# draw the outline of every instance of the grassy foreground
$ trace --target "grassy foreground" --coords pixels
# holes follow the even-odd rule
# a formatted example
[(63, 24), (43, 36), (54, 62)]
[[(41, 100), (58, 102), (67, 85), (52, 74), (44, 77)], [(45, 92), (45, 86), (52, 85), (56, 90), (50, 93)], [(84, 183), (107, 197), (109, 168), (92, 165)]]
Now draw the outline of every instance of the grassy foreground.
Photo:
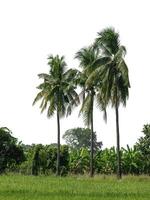
[(109, 200), (150, 200), (150, 177), (143, 176), (141, 177), (134, 177), (130, 176), (126, 177), (119, 181), (114, 177), (96, 177), (92, 179), (87, 177), (64, 177), (66, 178), (46, 177), (42, 176), (36, 177), (30, 176), (8, 175), (9, 176), (3, 175), (5, 176), (0, 176), (0, 200), (100, 200), (98, 199)]

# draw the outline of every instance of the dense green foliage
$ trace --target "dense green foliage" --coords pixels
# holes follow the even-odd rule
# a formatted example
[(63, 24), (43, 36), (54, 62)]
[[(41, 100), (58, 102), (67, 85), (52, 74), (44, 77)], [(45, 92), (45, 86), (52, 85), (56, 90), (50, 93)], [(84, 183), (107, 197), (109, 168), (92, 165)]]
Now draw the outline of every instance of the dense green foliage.
[(7, 169), (11, 169), (15, 168), (15, 165), (18, 165), (25, 160), (25, 158), (23, 150), (21, 146), (22, 145), (18, 143), (16, 138), (13, 137), (11, 132), (8, 128), (4, 127), (0, 128), (0, 173), (2, 173)]
[(112, 176), (108, 177), (107, 176), (101, 177), (97, 176), (92, 179), (90, 178), (80, 176), (74, 177), (68, 177), (62, 178), (39, 176), (40, 177), (26, 176), (15, 176), (9, 175), (11, 176), (0, 176), (0, 199), (3, 200), (61, 200), (95, 200), (150, 200), (150, 177), (146, 177), (142, 176), (134, 177), (131, 176), (123, 177), (122, 181), (116, 181), (116, 178)]
[(135, 146), (138, 151), (140, 151), (141, 155), (141, 160), (143, 160), (143, 165), (140, 167), (144, 168), (144, 171), (148, 172), (146, 173), (150, 175), (150, 124), (145, 124), (147, 125), (144, 125), (142, 133), (143, 131), (144, 135), (144, 136), (140, 138), (139, 139)]
[[(90, 149), (91, 143), (91, 130), (88, 128), (73, 128), (75, 129), (70, 129), (65, 132), (63, 136), (63, 138), (68, 146), (73, 149), (79, 149), (83, 147), (85, 148), (85, 147), (89, 149)], [(97, 138), (96, 133), (95, 131), (93, 134), (93, 146), (94, 150), (96, 150), (101, 149), (102, 143), (103, 142), (97, 142)]]
[[(52, 145), (32, 145), (26, 153), (27, 160), (23, 163), (16, 170), (23, 174), (31, 174), (35, 175), (46, 174), (44, 175), (52, 174), (56, 172), (57, 147)], [(75, 174), (88, 174), (90, 171), (90, 150), (86, 148), (74, 149), (69, 149), (67, 145), (61, 145), (60, 158), (60, 175)], [(146, 160), (146, 157), (135, 147), (131, 148), (130, 149), (128, 145), (127, 148), (121, 148), (121, 154), (122, 158), (121, 165), (123, 174), (132, 174), (136, 175), (145, 174), (149, 174), (148, 167), (150, 164), (150, 160)], [(96, 174), (115, 174), (117, 171), (117, 164), (116, 160), (117, 154), (116, 149), (113, 147), (109, 149), (107, 148), (95, 151), (94, 156), (94, 161), (93, 168)]]
[[(7, 172), (18, 172), (25, 175), (48, 175), (56, 173), (57, 151), (57, 144), (46, 145), (38, 144), (28, 145), (18, 144), (17, 139), (12, 136), (10, 130), (6, 128), (0, 128), (0, 161), (1, 173), (7, 170)], [(129, 174), (137, 175), (146, 174), (150, 174), (150, 143), (149, 130), (150, 125), (144, 125), (143, 131), (144, 135), (140, 138), (139, 138), (137, 143), (131, 148), (127, 145), (127, 148), (121, 148), (120, 152), (122, 157), (121, 164), (122, 172), (124, 175)], [(90, 174), (90, 149), (84, 146), (80, 148), (74, 148), (74, 144), (72, 143), (73, 146), (61, 145), (60, 148), (60, 175), (64, 176), (68, 174)], [(93, 162), (93, 169), (96, 174), (106, 174), (108, 175), (117, 173), (117, 159), (116, 161), (117, 154), (116, 149), (113, 147), (103, 149), (99, 148), (95, 149), (94, 153)]]
[[(54, 173), (56, 173), (56, 169), (57, 153), (57, 145), (45, 145), (40, 144), (36, 145), (34, 144), (30, 146), (28, 144), (27, 149), (25, 144), (24, 149), (26, 149), (26, 161), (20, 165), (20, 167), (16, 170), (23, 174), (34, 175), (44, 174), (46, 175)], [(68, 146), (64, 145), (63, 144), (60, 148), (60, 174), (63, 175), (67, 174), (68, 173), (69, 165), (69, 157)]]

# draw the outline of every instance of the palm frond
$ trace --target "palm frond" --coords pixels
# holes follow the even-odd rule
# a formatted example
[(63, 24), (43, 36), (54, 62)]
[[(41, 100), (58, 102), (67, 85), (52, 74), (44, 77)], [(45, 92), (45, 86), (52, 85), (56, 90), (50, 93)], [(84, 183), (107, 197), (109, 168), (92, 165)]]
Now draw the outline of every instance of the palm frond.
[(89, 127), (89, 126), (91, 123), (90, 119), (91, 121), (91, 113), (92, 99), (93, 97), (89, 94), (88, 94), (85, 99), (83, 103), (82, 104), (81, 111), (80, 109), (79, 115), (81, 115), (82, 113), (84, 124), (85, 122), (85, 125)]
[(96, 40), (96, 43), (98, 43), (101, 49), (102, 49), (104, 54), (109, 56), (111, 55), (115, 55), (117, 52), (119, 48), (120, 44), (119, 36), (118, 32), (116, 32), (114, 28), (110, 27), (105, 29), (100, 32), (98, 32), (98, 36)]
[(50, 105), (48, 107), (47, 114), (48, 119), (49, 118), (53, 116), (56, 110), (55, 101), (55, 100), (53, 97), (49, 103)]
[(34, 104), (36, 103), (41, 99), (43, 98), (44, 91), (40, 91), (35, 98), (32, 105), (36, 105)]
[(43, 111), (46, 110), (48, 102), (48, 100), (44, 98), (43, 97), (43, 101), (42, 101), (40, 106), (41, 110), (41, 113), (45, 112)]
[(93, 64), (94, 65), (96, 65), (96, 68), (106, 64), (110, 62), (111, 62), (111, 58), (109, 57), (101, 57), (96, 60), (95, 61)]
[(45, 73), (41, 73), (37, 75), (39, 76), (37, 77), (44, 79), (45, 80), (49, 80), (50, 76), (50, 75)]
[(106, 109), (108, 105), (108, 100), (104, 98), (103, 93), (99, 90), (98, 94), (97, 92), (96, 100), (97, 106), (103, 113), (103, 118), (106, 123), (107, 121), (107, 113)]
[(118, 68), (121, 73), (122, 77), (124, 81), (124, 84), (128, 87), (130, 88), (130, 84), (128, 72), (128, 68), (124, 60), (122, 59), (121, 59), (118, 65)]
[(79, 72), (79, 70), (75, 69), (70, 69), (66, 71), (63, 75), (64, 79), (67, 81), (73, 81), (73, 80)]

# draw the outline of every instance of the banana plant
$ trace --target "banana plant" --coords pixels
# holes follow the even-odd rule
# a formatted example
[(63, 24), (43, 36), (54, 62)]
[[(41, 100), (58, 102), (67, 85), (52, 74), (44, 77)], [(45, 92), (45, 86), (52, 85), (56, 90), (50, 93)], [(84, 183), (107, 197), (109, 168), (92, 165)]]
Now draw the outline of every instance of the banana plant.
[(141, 173), (142, 169), (142, 162), (140, 158), (141, 156), (140, 150), (139, 152), (135, 147), (131, 148), (127, 145), (127, 149), (126, 149), (122, 147), (122, 168), (124, 173), (126, 174), (130, 173), (131, 174), (137, 174)]
[(109, 174), (116, 173), (117, 166), (116, 159), (116, 155), (117, 157), (116, 151), (114, 147), (113, 147), (109, 149), (107, 148), (102, 151), (99, 151), (95, 157), (96, 169), (96, 170), (98, 173)]
[(70, 152), (70, 160), (69, 164), (70, 168), (70, 172), (76, 174), (78, 173), (83, 174), (89, 172), (89, 168), (90, 156), (89, 150), (86, 148), (82, 148), (78, 150), (72, 150), (74, 151)]

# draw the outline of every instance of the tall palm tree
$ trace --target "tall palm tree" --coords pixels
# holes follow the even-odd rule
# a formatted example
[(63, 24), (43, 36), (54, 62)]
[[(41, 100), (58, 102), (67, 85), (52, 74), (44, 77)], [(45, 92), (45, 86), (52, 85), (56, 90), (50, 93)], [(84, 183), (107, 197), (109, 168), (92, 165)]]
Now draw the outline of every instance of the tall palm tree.
[(118, 178), (121, 178), (121, 165), (120, 144), (119, 122), (119, 106), (121, 102), (125, 107), (127, 98), (128, 100), (129, 92), (128, 90), (130, 87), (128, 72), (128, 68), (125, 62), (124, 57), (126, 53), (126, 51), (125, 47), (120, 45), (120, 43), (119, 34), (112, 28), (107, 28), (100, 32), (99, 32), (95, 42), (95, 47), (96, 47), (101, 50), (102, 55), (106, 62), (102, 65), (96, 69), (92, 76), (96, 74), (100, 76), (101, 82), (101, 87), (100, 92), (103, 96), (103, 99), (105, 99), (105, 104), (107, 104), (111, 103), (112, 107), (116, 108), (115, 109), (116, 117), (116, 125), (117, 147), (117, 164), (118, 162), (117, 174)]
[(55, 56), (55, 57), (51, 55), (51, 56), (48, 57), (48, 64), (50, 67), (49, 73), (47, 74), (43, 73), (38, 75), (40, 77), (39, 78), (43, 79), (43, 82), (37, 87), (40, 91), (34, 100), (33, 105), (38, 101), (41, 100), (41, 106), (40, 104), (41, 112), (43, 112), (46, 108), (47, 110), (47, 116), (49, 117), (53, 116), (56, 111), (57, 117), (57, 158), (56, 171), (56, 175), (60, 175), (60, 118), (66, 115), (71, 114), (72, 107), (75, 105), (76, 107), (79, 102), (79, 98), (78, 95), (75, 90), (75, 87), (72, 81), (78, 71), (71, 69), (70, 68), (67, 72), (65, 68), (66, 64), (64, 60), (64, 57)]
[(94, 173), (93, 166), (93, 157), (94, 153), (93, 144), (94, 136), (93, 117), (93, 110), (94, 100), (96, 92), (96, 83), (94, 80), (90, 83), (92, 84), (87, 84), (88, 77), (90, 76), (92, 72), (96, 69), (97, 65), (95, 64), (98, 59), (99, 51), (92, 46), (88, 46), (90, 47), (83, 48), (79, 51), (76, 54), (75, 58), (79, 59), (80, 65), (78, 65), (82, 68), (82, 72), (79, 73), (79, 78), (77, 82), (82, 89), (81, 95), (82, 94), (83, 94), (83, 98), (82, 105), (80, 112), (83, 116), (85, 125), (91, 128), (91, 147), (90, 166), (90, 176), (92, 177)]

